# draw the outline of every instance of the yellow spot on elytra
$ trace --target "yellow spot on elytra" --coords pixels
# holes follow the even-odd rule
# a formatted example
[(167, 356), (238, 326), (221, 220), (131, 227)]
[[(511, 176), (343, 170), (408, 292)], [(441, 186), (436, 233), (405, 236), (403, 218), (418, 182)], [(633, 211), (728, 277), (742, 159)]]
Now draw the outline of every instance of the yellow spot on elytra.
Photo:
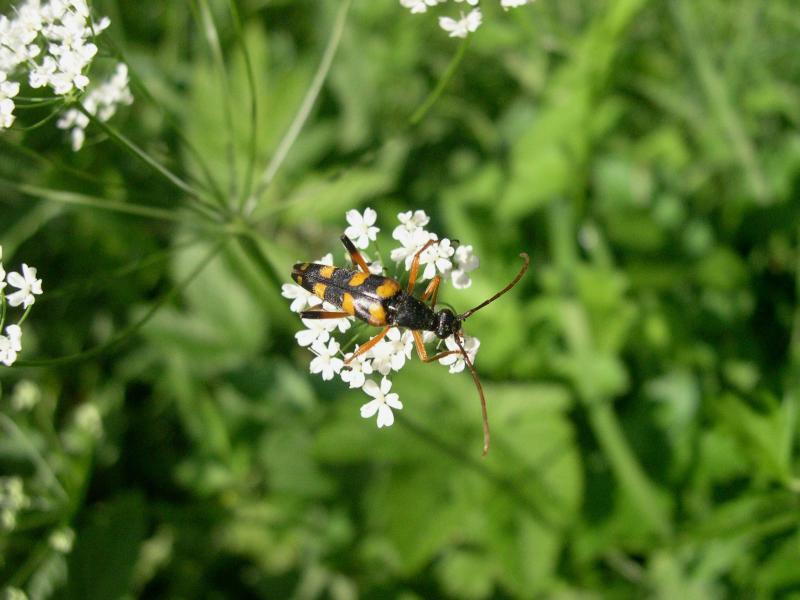
[(313, 288), (313, 293), (320, 298), (324, 300), (325, 296), (325, 292), (327, 287), (325, 284), (320, 283), (316, 283)]
[(294, 277), (297, 284), (302, 285), (303, 278), (302, 275), (298, 274), (296, 274), (295, 277)]
[(354, 300), (352, 295), (348, 293), (344, 293), (342, 303), (342, 309), (350, 315), (354, 315), (355, 311)]
[(369, 273), (358, 272), (352, 276), (348, 283), (351, 287), (355, 287), (361, 285), (369, 277)]
[(377, 287), (377, 293), (379, 297), (384, 298), (389, 298), (395, 295), (400, 291), (400, 287), (398, 283), (391, 279), (385, 278), (384, 283)]
[(332, 266), (325, 266), (320, 269), (319, 273), (320, 277), (327, 279), (330, 279), (336, 267)]
[(386, 314), (383, 306), (379, 303), (374, 303), (369, 306), (370, 320), (370, 324), (377, 326), (386, 324)]
[(299, 268), (300, 268), (301, 271), (305, 271), (309, 267), (309, 263), (302, 263)]

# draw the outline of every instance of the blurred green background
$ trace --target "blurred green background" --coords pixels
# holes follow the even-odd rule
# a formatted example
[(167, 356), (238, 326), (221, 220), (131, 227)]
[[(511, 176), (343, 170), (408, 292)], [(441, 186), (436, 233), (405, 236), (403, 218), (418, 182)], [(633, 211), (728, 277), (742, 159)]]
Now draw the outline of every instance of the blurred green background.
[[(508, 12), (484, 0), (484, 23), (465, 48), (438, 28), (434, 12), (414, 16), (394, 1), (354, 0), (346, 15), (338, 2), (244, 0), (235, 4), (240, 26), (225, 2), (94, 2), (95, 13), (112, 17), (102, 54), (121, 53), (131, 69), (134, 104), (110, 122), (154, 158), (189, 181), (203, 180), (202, 163), (224, 192), (263, 172), (295, 116), (343, 17), (340, 42), (305, 125), (252, 214), (203, 227), (182, 193), (94, 127), (85, 148), (75, 154), (52, 124), (24, 132), (40, 115), (25, 115), (0, 138), (0, 237), (7, 271), (24, 262), (37, 266), (46, 290), (26, 323), (20, 365), (1, 371), (0, 474), (22, 476), (29, 502), (14, 527), (0, 533), (0, 580), (38, 598), (630, 598), (774, 598), (800, 595), (800, 480), (797, 476), (800, 364), (798, 294), (800, 255), (800, 13), (795, 0), (545, 0)], [(443, 289), (442, 297), (462, 310), (491, 295), (516, 273), (521, 250), (531, 254), (532, 269), (514, 291), (470, 320), (467, 331), (483, 342), (476, 362), (488, 399), (494, 446), (481, 458), (480, 410), (472, 380), (415, 360), (392, 379), (405, 407), (394, 427), (380, 430), (357, 413), (365, 394), (308, 374), (309, 353), (293, 341), (300, 325), (279, 293), (293, 263), (339, 250), (346, 209), (376, 208), (385, 248), (399, 211), (422, 208), (432, 216), (431, 230), (472, 245), (482, 262), (466, 292)], [(69, 202), (56, 191), (76, 192), (111, 203), (159, 207), (176, 219), (151, 219)], [(461, 49), (464, 60), (420, 123), (408, 123)], [(50, 534), (74, 530), (72, 551), (59, 551)], [(254, 81), (258, 119), (252, 120), (245, 44)], [(36, 396), (34, 408), (18, 408), (25, 393)], [(249, 167), (251, 132), (257, 141), (254, 167)]]

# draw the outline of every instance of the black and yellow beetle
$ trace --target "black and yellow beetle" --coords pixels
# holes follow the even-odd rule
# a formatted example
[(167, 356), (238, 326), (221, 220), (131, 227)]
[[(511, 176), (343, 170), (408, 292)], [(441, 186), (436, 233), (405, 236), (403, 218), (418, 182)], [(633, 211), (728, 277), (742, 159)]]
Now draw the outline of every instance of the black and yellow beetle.
[[(384, 329), (345, 360), (345, 364), (374, 347), (393, 327), (404, 327), (411, 330), (419, 356), (423, 362), (431, 362), (452, 354), (461, 354), (472, 375), (480, 396), (483, 417), (484, 443), (483, 453), (488, 452), (490, 437), (485, 399), (478, 375), (462, 344), (462, 323), (471, 315), (492, 302), (511, 289), (521, 279), (530, 264), (527, 253), (520, 253), (525, 263), (511, 282), (496, 294), (472, 309), (458, 315), (447, 309), (434, 311), (441, 276), (435, 276), (419, 299), (412, 295), (417, 276), (421, 254), (437, 240), (431, 240), (416, 253), (412, 261), (406, 292), (395, 279), (371, 273), (365, 260), (349, 238), (344, 235), (340, 237), (352, 260), (354, 268), (344, 268), (314, 263), (296, 263), (291, 274), (295, 282), (318, 297), (341, 310), (337, 311), (326, 311), (321, 306), (301, 313), (303, 319), (328, 319), (352, 316)], [(432, 331), (441, 339), (453, 336), (459, 349), (444, 351), (428, 357), (420, 331)]]

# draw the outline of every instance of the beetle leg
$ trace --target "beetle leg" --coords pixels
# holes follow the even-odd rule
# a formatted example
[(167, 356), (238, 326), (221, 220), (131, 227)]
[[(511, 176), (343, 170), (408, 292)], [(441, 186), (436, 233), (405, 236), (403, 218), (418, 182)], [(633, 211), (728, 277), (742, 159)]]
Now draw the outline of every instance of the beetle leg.
[(342, 312), (318, 310), (313, 310), (303, 311), (300, 314), (301, 318), (306, 319), (329, 319), (342, 318), (352, 316), (346, 312)]
[(432, 297), (431, 306), (432, 310), (435, 307), (437, 298), (438, 290), (441, 279), (442, 278), (438, 275), (433, 278), (420, 299), (424, 302), (429, 298), (427, 297)]
[(348, 252), (354, 265), (358, 265), (368, 276), (371, 273), (365, 260), (359, 251), (350, 239), (346, 235), (342, 235), (340, 239)]
[(416, 350), (420, 358), (423, 362), (431, 362), (452, 354), (461, 354), (461, 352), (457, 350), (450, 350), (441, 352), (429, 357), (425, 349), (421, 332), (418, 330), (412, 330), (412, 334), (414, 338)]
[(437, 242), (437, 240), (429, 240), (415, 255), (412, 261), (410, 271), (407, 292), (411, 294), (415, 285), (419, 266), (420, 256), (428, 247)]
[(387, 326), (379, 333), (367, 342), (359, 347), (352, 355), (344, 360), (345, 365), (349, 364), (352, 360), (368, 351), (374, 347), (388, 332), (392, 326)]

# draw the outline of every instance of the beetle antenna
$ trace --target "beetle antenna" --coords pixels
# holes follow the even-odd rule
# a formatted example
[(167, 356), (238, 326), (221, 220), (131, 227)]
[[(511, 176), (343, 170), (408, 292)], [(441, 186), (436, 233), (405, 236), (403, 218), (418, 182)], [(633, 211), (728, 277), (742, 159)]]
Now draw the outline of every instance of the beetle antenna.
[(464, 320), (477, 311), (496, 300), (516, 285), (525, 273), (528, 268), (530, 260), (528, 254), (523, 252), (519, 256), (523, 258), (524, 263), (520, 270), (513, 280), (510, 283), (497, 293), (477, 306), (457, 316), (459, 320)]
[(484, 393), (482, 387), (479, 377), (471, 361), (460, 340), (458, 335), (454, 335), (453, 337), (463, 356), (465, 363), (469, 369), (479, 393), (481, 405), (483, 424), (484, 441), (482, 453), (484, 457), (488, 453), (490, 442), (490, 433), (487, 410)]

